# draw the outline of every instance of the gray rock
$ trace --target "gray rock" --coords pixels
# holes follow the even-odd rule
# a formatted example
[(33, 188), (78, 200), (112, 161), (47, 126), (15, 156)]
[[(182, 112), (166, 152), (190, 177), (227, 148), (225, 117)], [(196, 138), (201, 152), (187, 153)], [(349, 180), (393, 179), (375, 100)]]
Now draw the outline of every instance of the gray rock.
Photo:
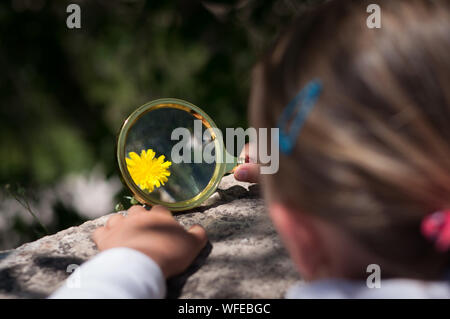
[[(218, 190), (200, 207), (176, 215), (177, 220), (186, 227), (196, 223), (203, 225), (206, 229), (210, 241), (208, 245), (185, 273), (168, 280), (168, 298), (281, 298), (289, 286), (299, 278), (277, 235), (266, 214), (263, 201), (259, 195), (259, 185), (237, 182), (232, 175), (223, 178)], [(93, 256), (98, 252), (95, 245), (90, 238), (92, 231), (105, 223), (112, 213), (94, 220), (89, 221), (77, 227), (72, 227), (11, 250), (0, 252), (0, 298), (45, 298), (59, 287), (70, 274), (67, 270), (70, 265), (79, 265)]]

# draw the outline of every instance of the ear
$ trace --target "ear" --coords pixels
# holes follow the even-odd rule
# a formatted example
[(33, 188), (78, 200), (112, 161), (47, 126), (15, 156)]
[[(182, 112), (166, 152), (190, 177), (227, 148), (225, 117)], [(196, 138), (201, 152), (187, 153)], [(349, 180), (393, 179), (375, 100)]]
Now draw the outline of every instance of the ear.
[(325, 251), (323, 246), (318, 227), (313, 217), (307, 215), (297, 211), (293, 211), (284, 205), (279, 203), (272, 203), (269, 207), (271, 218), (282, 240), (298, 270), (305, 280), (310, 280), (317, 279), (323, 276), (327, 260)]

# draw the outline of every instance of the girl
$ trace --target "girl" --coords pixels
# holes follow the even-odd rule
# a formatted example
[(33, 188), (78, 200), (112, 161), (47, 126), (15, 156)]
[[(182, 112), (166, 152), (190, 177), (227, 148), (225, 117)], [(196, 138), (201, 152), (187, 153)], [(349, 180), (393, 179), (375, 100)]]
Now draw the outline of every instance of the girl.
[[(305, 283), (294, 286), (286, 297), (313, 298), (318, 297), (377, 298), (450, 297), (450, 284), (444, 278), (449, 267), (450, 231), (450, 59), (450, 10), (448, 1), (414, 0), (378, 1), (381, 11), (381, 28), (369, 29), (366, 23), (368, 1), (335, 0), (329, 2), (296, 21), (255, 68), (250, 103), (250, 122), (256, 128), (280, 127), (280, 168), (276, 174), (259, 176), (259, 167), (255, 164), (245, 164), (236, 169), (235, 176), (238, 180), (261, 181), (270, 216)], [(154, 207), (150, 213), (136, 206), (129, 209), (129, 216), (116, 215), (109, 220), (106, 226), (95, 231), (94, 240), (102, 253), (83, 265), (83, 287), (79, 289), (62, 288), (54, 294), (53, 298), (90, 297), (165, 297), (164, 278), (182, 272), (192, 261), (207, 241), (205, 231), (198, 225), (186, 232), (164, 207)], [(366, 284), (368, 264), (380, 267), (382, 276), (381, 289), (371, 289)], [(106, 269), (111, 263), (115, 269)]]

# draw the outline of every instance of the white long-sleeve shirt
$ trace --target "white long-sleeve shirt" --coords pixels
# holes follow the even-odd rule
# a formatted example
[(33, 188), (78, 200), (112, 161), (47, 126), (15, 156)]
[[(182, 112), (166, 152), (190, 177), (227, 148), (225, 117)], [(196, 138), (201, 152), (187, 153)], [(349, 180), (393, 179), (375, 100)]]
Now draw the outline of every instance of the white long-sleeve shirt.
[[(52, 294), (50, 298), (60, 299), (97, 298), (164, 298), (166, 294), (166, 284), (162, 271), (154, 261), (146, 255), (138, 251), (128, 248), (114, 248), (102, 252), (76, 269), (75, 271), (57, 291)], [(438, 298), (450, 299), (450, 282), (446, 280), (435, 282), (424, 282), (416, 280), (402, 279), (390, 279), (382, 280), (380, 288), (368, 288), (365, 282), (331, 279), (321, 280), (311, 283), (299, 283), (290, 288), (286, 295), (287, 298), (300, 298), (304, 299), (323, 298)]]
[(150, 258), (146, 255), (136, 250), (130, 248), (120, 247), (103, 251), (77, 268), (58, 290), (53, 293), (49, 298), (58, 299), (79, 299), (102, 298), (107, 299), (130, 298), (164, 298), (166, 294), (166, 283), (162, 272), (159, 266)]

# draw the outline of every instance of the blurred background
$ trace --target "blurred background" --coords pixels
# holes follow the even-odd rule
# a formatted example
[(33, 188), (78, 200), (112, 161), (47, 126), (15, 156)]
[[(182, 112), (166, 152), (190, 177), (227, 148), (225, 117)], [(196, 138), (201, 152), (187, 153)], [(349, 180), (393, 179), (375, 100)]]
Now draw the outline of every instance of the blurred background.
[[(139, 106), (151, 100), (164, 97), (174, 97), (186, 100), (204, 109), (222, 130), (228, 127), (246, 127), (247, 107), (251, 69), (258, 58), (296, 14), (319, 1), (283, 0), (204, 1), (186, 0), (181, 1), (107, 0), (72, 1), (54, 0), (13, 0), (0, 2), (0, 185), (0, 250), (12, 248), (24, 243), (111, 212), (124, 195), (130, 195), (120, 182), (114, 152), (116, 134), (126, 116)], [(66, 25), (66, 8), (72, 2), (81, 6), (81, 29), (68, 29)]]

